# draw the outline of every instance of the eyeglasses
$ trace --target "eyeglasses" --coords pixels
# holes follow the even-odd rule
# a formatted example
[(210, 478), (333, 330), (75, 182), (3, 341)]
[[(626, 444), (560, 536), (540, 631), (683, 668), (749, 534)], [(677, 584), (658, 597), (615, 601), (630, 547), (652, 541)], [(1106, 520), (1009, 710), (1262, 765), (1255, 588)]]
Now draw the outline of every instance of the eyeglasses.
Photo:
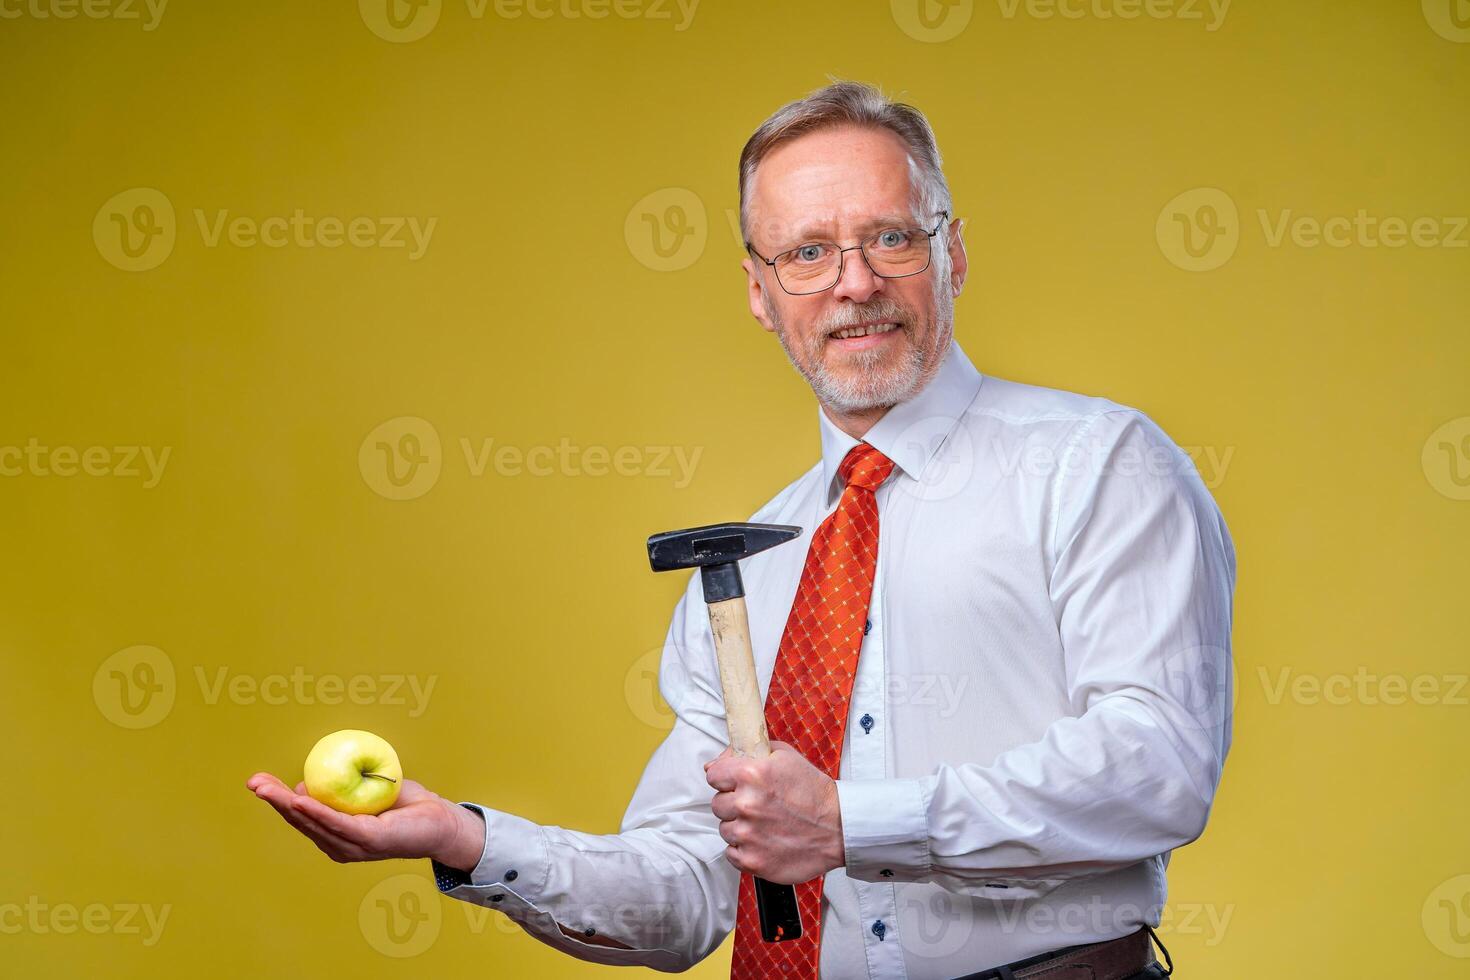
[(832, 242), (810, 242), (782, 252), (769, 259), (759, 254), (748, 240), (744, 244), (752, 254), (774, 270), (778, 283), (790, 295), (806, 295), (821, 292), (834, 286), (840, 280), (846, 252), (858, 249), (874, 275), (888, 279), (901, 278), (920, 274), (927, 270), (932, 260), (932, 240), (950, 215), (940, 210), (941, 220), (932, 230), (895, 228), (884, 229), (854, 246), (843, 248)]

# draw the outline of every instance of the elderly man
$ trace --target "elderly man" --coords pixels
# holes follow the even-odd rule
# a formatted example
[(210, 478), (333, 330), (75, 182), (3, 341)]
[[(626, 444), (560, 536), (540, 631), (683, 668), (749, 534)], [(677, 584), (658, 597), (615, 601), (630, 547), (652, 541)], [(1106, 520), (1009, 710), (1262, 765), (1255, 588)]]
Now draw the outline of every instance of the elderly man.
[[(1082, 977), (1098, 980), (1164, 976), (1150, 941), (1163, 909), (1169, 853), (1203, 833), (1230, 743), (1232, 544), (1220, 515), (1187, 457), (1142, 413), (1103, 400), (981, 376), (953, 339), (953, 309), (968, 263), (933, 133), (923, 114), (865, 85), (839, 81), (777, 111), (747, 141), (739, 165), (750, 311), (777, 338), (818, 399), (822, 458), (750, 518), (805, 527), (803, 539), (744, 562), (753, 643), (774, 754), (758, 760), (729, 753), (719, 680), (697, 575), (675, 608), (659, 678), (676, 723), (648, 763), (617, 834), (598, 835), (539, 825), (487, 806), (454, 804), (410, 782), (396, 806), (378, 817), (340, 815), (262, 772), (247, 785), (338, 862), (428, 856), (446, 894), (504, 912), (540, 940), (583, 960), (681, 971), (711, 953), (734, 928), (733, 977), (835, 978)], [(795, 885), (806, 929), (798, 940), (764, 942), (756, 922), (751, 876)]]

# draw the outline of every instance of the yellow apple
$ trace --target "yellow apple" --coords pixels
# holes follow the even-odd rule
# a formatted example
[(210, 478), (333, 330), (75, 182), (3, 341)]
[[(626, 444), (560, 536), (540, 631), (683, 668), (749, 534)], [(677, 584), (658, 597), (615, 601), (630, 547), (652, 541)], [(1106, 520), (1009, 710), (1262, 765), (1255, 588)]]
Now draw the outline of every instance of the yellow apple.
[(321, 738), (311, 750), (304, 764), (304, 782), (311, 797), (341, 812), (351, 814), (377, 814), (391, 807), (398, 797), (402, 778), (402, 769), (396, 752), (387, 741), (370, 732), (349, 729), (334, 732)]

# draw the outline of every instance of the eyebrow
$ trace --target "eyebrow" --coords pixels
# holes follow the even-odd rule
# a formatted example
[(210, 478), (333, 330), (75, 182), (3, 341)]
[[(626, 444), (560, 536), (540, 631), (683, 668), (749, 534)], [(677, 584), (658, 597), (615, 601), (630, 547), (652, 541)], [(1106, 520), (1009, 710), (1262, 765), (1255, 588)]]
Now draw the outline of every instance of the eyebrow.
[[(867, 219), (856, 226), (856, 231), (860, 234), (880, 228), (911, 226), (915, 220), (913, 214), (903, 213), (890, 213)], [(825, 220), (812, 220), (797, 226), (793, 234), (794, 240), (803, 241), (819, 237), (823, 233), (829, 233), (833, 222)]]

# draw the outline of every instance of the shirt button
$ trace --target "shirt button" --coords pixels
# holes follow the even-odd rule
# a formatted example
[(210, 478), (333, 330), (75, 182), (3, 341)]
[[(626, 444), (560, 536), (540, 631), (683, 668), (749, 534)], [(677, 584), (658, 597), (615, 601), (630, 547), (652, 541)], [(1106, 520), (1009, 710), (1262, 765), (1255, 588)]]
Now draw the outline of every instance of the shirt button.
[(502, 894), (495, 894), (490, 897), (490, 901), (496, 903), (503, 901), (504, 895)]
[(508, 882), (512, 882), (516, 880), (518, 876), (518, 872), (514, 869), (512, 869), (507, 871), (503, 879)]
[(865, 619), (863, 630), (863, 635), (868, 635), (872, 627), (871, 619)]
[(871, 928), (872, 933), (882, 942), (886, 932), (886, 926), (882, 920), (876, 920), (873, 924)]
[(860, 725), (866, 734), (870, 733), (875, 723), (874, 718), (869, 714), (865, 713), (859, 720)]
[(894, 877), (894, 872), (890, 869), (882, 869), (880, 872), (881, 877), (890, 878)]

